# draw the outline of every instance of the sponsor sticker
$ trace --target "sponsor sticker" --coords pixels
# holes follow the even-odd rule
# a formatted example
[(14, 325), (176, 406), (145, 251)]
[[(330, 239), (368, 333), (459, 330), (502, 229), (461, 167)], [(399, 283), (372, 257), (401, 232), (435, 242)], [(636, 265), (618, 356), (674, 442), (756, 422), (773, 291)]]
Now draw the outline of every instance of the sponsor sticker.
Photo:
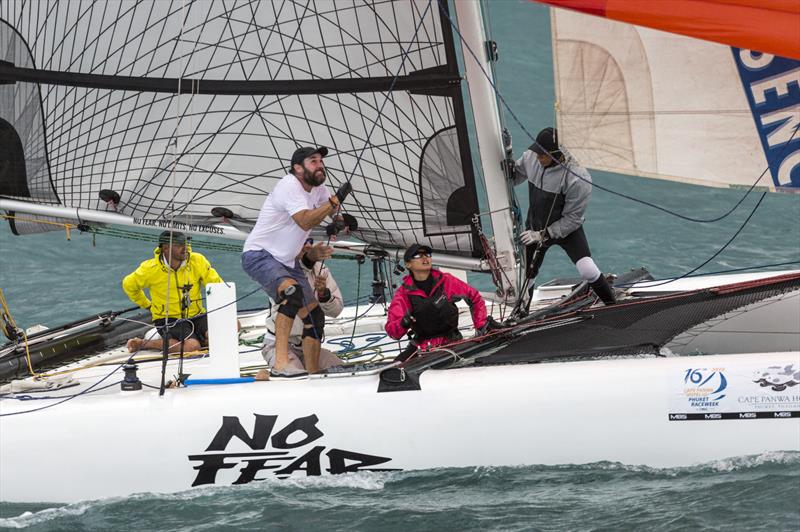
[(187, 456), (196, 474), (191, 486), (214, 484), (244, 484), (269, 478), (284, 479), (294, 475), (305, 476), (319, 476), (325, 473), (338, 474), (362, 471), (395, 471), (399, 469), (384, 467), (391, 458), (345, 449), (329, 447), (322, 442), (325, 435), (318, 426), (319, 419), (315, 414), (294, 419), (277, 431), (278, 416), (256, 414), (252, 431), (248, 430), (237, 416), (224, 416), (219, 428), (204, 451)]
[(769, 168), (773, 183), (776, 188), (787, 188), (793, 190), (800, 189), (800, 120), (798, 112), (800, 105), (800, 61), (744, 49), (732, 48), (735, 61)]
[(674, 377), (675, 388), (668, 417), (669, 421), (682, 421), (697, 420), (710, 421), (717, 420), (784, 419), (800, 417), (800, 364), (788, 362), (780, 365), (764, 366), (756, 363), (729, 367), (688, 367)]

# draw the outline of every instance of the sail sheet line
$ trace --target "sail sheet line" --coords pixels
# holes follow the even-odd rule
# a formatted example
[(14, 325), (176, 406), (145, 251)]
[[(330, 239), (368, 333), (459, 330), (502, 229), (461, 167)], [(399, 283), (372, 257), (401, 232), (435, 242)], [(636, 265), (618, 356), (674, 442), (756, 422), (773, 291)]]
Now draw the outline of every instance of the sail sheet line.
[[(589, 183), (594, 187), (617, 196), (651, 207), (681, 219), (692, 222), (699, 223), (711, 223), (719, 221), (725, 218), (735, 211), (763, 178), (769, 170), (769, 165), (737, 202), (737, 203), (726, 212), (719, 216), (707, 219), (696, 218), (684, 215), (672, 210), (627, 194), (593, 183)], [(528, 135), (529, 139), (535, 142), (535, 137), (525, 126), (500, 92), (495, 83), (483, 68), (479, 67), (482, 74), (491, 86), (497, 97), (502, 103), (504, 107), (510, 114), (517, 125)], [(446, 12), (444, 15), (453, 27), (454, 31), (461, 37), (460, 31)], [(470, 47), (465, 46), (479, 65), (476, 52)], [(568, 171), (578, 178), (583, 180), (583, 178), (567, 168)], [(797, 129), (795, 129), (790, 140), (794, 138), (797, 133)], [(789, 145), (788, 141), (784, 146), (785, 150)]]
[(758, 210), (767, 193), (765, 190), (761, 195), (757, 202), (748, 215), (731, 237), (720, 248), (704, 261), (690, 270), (672, 279), (670, 279), (654, 284), (647, 284), (646, 287), (649, 288), (666, 285), (679, 280), (693, 275), (721, 254), (725, 250), (729, 247), (747, 225)]
[[(401, 62), (394, 80), (389, 88), (381, 106), (365, 140), (361, 150), (358, 155), (350, 173), (346, 178), (346, 182), (350, 183), (357, 168), (361, 174), (364, 172), (361, 163), (363, 155), (366, 150), (370, 146), (369, 142), (377, 126), (383, 115), (383, 110), (391, 97), (393, 88), (401, 71), (411, 47), (405, 50), (403, 58)], [(425, 16), (430, 8), (431, 0), (429, 0), (424, 12), (420, 17), (419, 22), (416, 26), (414, 32), (415, 38), (419, 30), (425, 20)], [(341, 211), (342, 205), (339, 206), (335, 213), (337, 214)], [(377, 100), (377, 94), (373, 95)]]

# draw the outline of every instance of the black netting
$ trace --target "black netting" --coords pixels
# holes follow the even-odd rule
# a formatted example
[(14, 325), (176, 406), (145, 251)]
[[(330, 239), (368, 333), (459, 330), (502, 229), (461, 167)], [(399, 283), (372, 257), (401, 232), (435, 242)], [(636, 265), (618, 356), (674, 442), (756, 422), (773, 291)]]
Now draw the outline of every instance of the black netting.
[[(355, 189), (345, 208), (359, 219), (360, 237), (379, 245), (403, 247), (416, 240), (456, 253), (473, 254), (472, 238), (461, 227), (467, 213), (455, 211), (445, 221), (458, 222), (457, 230), (440, 224), (426, 236), (419, 177), (424, 147), (440, 131), (466, 127), (455, 50), (449, 23), (442, 20), (440, 9), (447, 5), (425, 0), (297, 2), (293, 1), (221, 2), (181, 1), (83, 2), (53, 0), (49, 2), (0, 1), (0, 17), (32, 52), (32, 68), (72, 73), (155, 78), (191, 78), (203, 81), (284, 81), (299, 93), (275, 95), (215, 94), (186, 95), (41, 84), (40, 125), (46, 131), (22, 141), (44, 149), (46, 141), (52, 183), (62, 205), (106, 211), (97, 193), (104, 188), (120, 194), (119, 212), (140, 219), (176, 219), (190, 224), (207, 219), (213, 207), (226, 207), (245, 222), (254, 222), (266, 195), (287, 171), (289, 157), (298, 145), (328, 146), (331, 150), (326, 160), (331, 189), (350, 179)], [(393, 80), (397, 76), (417, 80), (410, 90), (308, 93), (308, 82), (357, 82), (378, 78)], [(471, 165), (454, 175), (468, 185), (447, 197), (466, 207), (477, 206)], [(437, 152), (452, 159), (471, 160), (468, 143), (453, 138)], [(432, 71), (455, 81), (443, 87), (440, 80), (426, 90), (425, 81)], [(15, 95), (14, 106), (25, 107), (28, 93)], [(6, 106), (0, 106), (0, 118), (8, 120)], [(9, 87), (37, 87), (25, 82)], [(22, 67), (17, 53), (12, 62)]]
[(491, 355), (476, 360), (476, 364), (493, 364), (517, 362), (528, 362), (550, 358), (658, 353), (659, 349), (679, 334), (694, 326), (746, 305), (800, 288), (800, 273), (722, 287), (628, 301), (608, 307), (597, 307), (519, 326), (514, 332), (517, 336)]

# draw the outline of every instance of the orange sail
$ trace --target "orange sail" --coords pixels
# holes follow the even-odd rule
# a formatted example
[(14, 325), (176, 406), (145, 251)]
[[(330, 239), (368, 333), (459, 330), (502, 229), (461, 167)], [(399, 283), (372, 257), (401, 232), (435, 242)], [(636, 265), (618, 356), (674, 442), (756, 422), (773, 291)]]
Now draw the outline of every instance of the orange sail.
[(746, 49), (800, 60), (800, 1), (795, 0), (588, 0), (535, 0), (541, 3), (582, 12), (615, 20), (720, 43)]

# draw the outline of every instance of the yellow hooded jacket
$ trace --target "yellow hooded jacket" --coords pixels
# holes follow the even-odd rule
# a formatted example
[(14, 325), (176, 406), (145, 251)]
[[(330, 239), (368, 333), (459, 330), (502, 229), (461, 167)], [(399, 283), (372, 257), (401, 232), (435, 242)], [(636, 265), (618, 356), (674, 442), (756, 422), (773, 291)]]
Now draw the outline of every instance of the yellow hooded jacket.
[[(160, 246), (154, 250), (154, 258), (142, 262), (138, 268), (123, 279), (122, 286), (129, 298), (140, 307), (151, 310), (153, 320), (166, 318), (165, 314), (168, 280), (169, 275), (169, 316), (173, 318), (181, 318), (181, 287), (187, 284), (191, 285), (189, 292), (190, 302), (187, 317), (192, 317), (205, 312), (202, 302), (201, 285), (224, 281), (211, 266), (209, 261), (200, 253), (193, 253), (190, 246), (187, 246), (187, 260), (175, 271), (168, 267), (162, 259)], [(143, 293), (145, 288), (149, 289), (150, 299)]]

